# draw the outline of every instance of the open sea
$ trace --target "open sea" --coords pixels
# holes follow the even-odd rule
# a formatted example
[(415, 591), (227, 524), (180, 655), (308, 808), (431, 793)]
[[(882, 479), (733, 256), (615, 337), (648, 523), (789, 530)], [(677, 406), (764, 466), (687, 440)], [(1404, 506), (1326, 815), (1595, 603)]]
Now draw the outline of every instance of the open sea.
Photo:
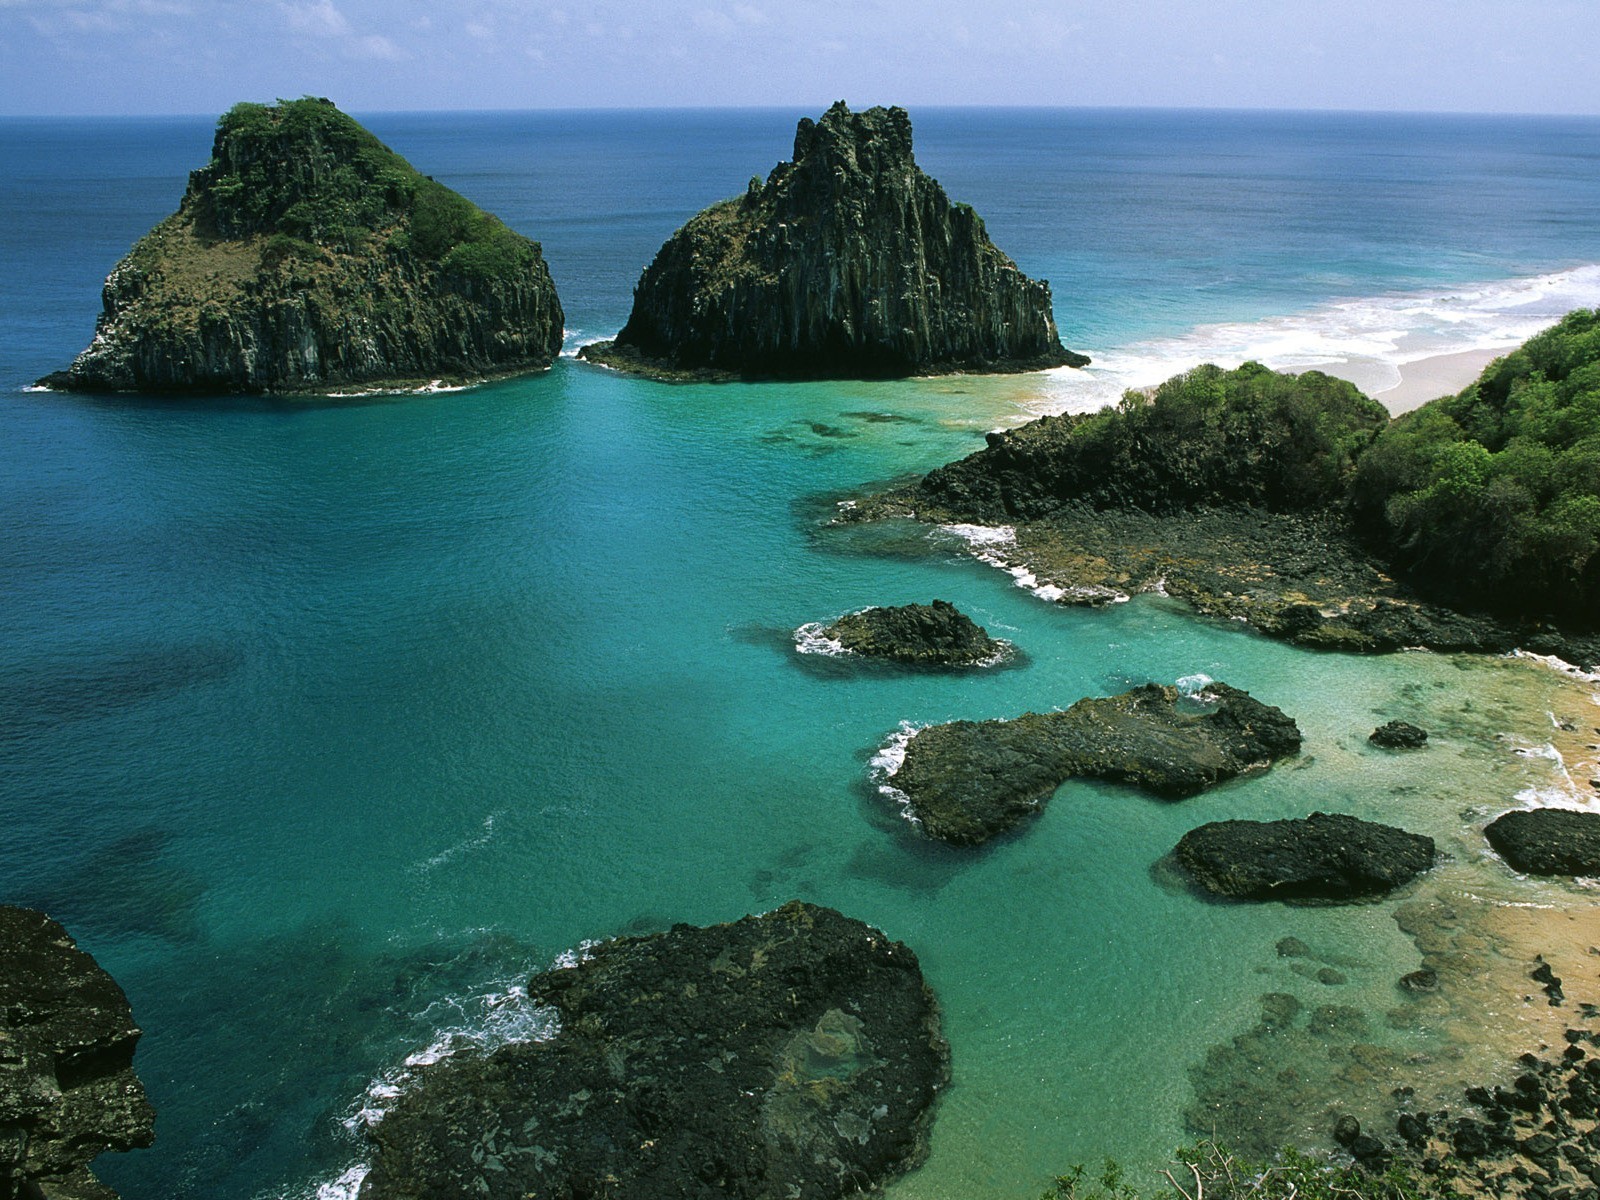
[[(1597, 892), (1518, 879), (1482, 848), (1481, 825), (1506, 807), (1597, 796), (1556, 725), (1600, 726), (1592, 688), (1536, 662), (1420, 654), (1358, 659), (1293, 650), (1153, 595), (1095, 612), (1045, 604), (937, 529), (830, 529), (838, 499), (969, 453), (987, 430), (1043, 411), (1089, 408), (1197, 363), (1362, 361), (1375, 379), (1428, 354), (1511, 346), (1571, 308), (1600, 302), (1600, 119), (1223, 112), (915, 109), (917, 158), (1029, 274), (1051, 280), (1064, 343), (1095, 357), (1087, 372), (895, 382), (664, 386), (562, 359), (546, 374), (458, 392), (363, 400), (89, 398), (29, 390), (89, 342), (104, 276), (138, 236), (172, 209), (210, 147), (212, 119), (0, 120), (0, 827), (0, 900), (47, 908), (123, 983), (145, 1034), (135, 1062), (159, 1113), (155, 1147), (100, 1163), (126, 1200), (328, 1199), (353, 1194), (364, 1156), (358, 1132), (429, 1058), (542, 1031), (521, 984), (589, 939), (732, 919), (802, 897), (867, 920), (915, 949), (943, 1006), (954, 1066), (926, 1165), (890, 1187), (895, 1200), (1030, 1197), (1068, 1163), (1118, 1156), (1141, 1183), (1195, 1128), (1208, 1054), (1255, 1025), (1263, 992), (1354, 1009), (1373, 1044), (1437, 1083), (1516, 1053), (1521, 1010), (1406, 1009), (1393, 981), (1420, 961), (1404, 905), (1595, 907)], [(676, 226), (789, 155), (798, 110), (371, 115), (366, 123), (410, 161), (542, 243), (568, 316), (568, 353), (622, 325), (639, 272)], [(1199, 673), (1237, 685), (1295, 715), (1308, 739), (1300, 759), (1175, 805), (1112, 786), (1068, 784), (1036, 822), (976, 853), (925, 842), (881, 792), (874, 760), (905, 724), (1004, 716)], [(1159, 864), (1184, 831), (1215, 818), (1302, 816), (1318, 807), (1386, 820), (1435, 836), (1449, 861), (1410, 893), (1374, 905), (1313, 909), (1204, 903), (1171, 882)], [(795, 654), (792, 630), (859, 607), (947, 598), (1022, 651), (1006, 669), (926, 677)], [(1251, 1071), (1285, 1071), (1286, 1136), (1327, 1144), (1329, 1104), (1377, 1112), (1387, 1092), (1310, 1034)], [(1434, 732), (1423, 754), (1384, 755), (1364, 739), (1390, 717)], [(1337, 985), (1274, 950), (1290, 934), (1339, 967)]]

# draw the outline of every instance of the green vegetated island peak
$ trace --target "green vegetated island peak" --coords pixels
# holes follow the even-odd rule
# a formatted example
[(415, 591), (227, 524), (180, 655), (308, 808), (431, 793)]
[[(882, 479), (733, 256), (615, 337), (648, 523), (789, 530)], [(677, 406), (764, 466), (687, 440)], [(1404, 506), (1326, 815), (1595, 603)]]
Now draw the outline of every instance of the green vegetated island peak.
[(219, 118), (210, 163), (192, 174), (178, 210), (143, 237), (107, 277), (94, 340), (67, 369), (40, 381), (49, 387), (81, 391), (173, 393), (300, 393), (469, 381), (547, 367), (560, 351), (564, 315), (540, 247), (460, 195), (418, 171), (329, 101), (310, 97), (271, 105), (241, 103)]
[[(211, 162), (193, 173), (179, 209), (138, 242), (107, 278), (94, 340), (68, 368), (39, 382), (63, 390), (158, 393), (310, 393), (474, 381), (547, 367), (560, 351), (565, 318), (540, 247), (413, 167), (326, 99), (306, 98), (269, 105), (241, 103), (219, 119)], [(584, 348), (589, 359), (662, 379), (861, 378), (951, 372), (1024, 371), (1089, 361), (1060, 345), (1048, 283), (1027, 278), (991, 241), (976, 211), (951, 201), (912, 159), (910, 117), (899, 107), (853, 113), (840, 101), (818, 120), (800, 122), (793, 157), (741, 196), (701, 212), (670, 238), (640, 279), (630, 320), (614, 341)]]

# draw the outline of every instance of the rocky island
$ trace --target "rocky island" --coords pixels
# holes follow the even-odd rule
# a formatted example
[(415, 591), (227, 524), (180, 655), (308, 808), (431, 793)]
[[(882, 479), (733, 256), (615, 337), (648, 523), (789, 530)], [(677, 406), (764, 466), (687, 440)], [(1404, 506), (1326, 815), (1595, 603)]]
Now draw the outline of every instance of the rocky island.
[(666, 933), (605, 942), (577, 965), (534, 976), (527, 992), (560, 1022), (549, 1040), (509, 1044), (486, 1056), (459, 1055), (427, 1068), (370, 1134), (375, 1154), (360, 1200), (402, 1200), (471, 1195), (494, 1200), (590, 1196), (821, 1200), (864, 1191), (921, 1162), (938, 1092), (948, 1078), (948, 1055), (935, 1002), (912, 951), (868, 926), (825, 908), (794, 901), (771, 913), (703, 929), (678, 924)]
[(694, 217), (667, 241), (638, 282), (630, 318), (614, 340), (584, 347), (583, 358), (665, 379), (875, 378), (951, 372), (1007, 372), (1088, 363), (1087, 357), (1063, 349), (1057, 332), (1048, 282), (1031, 280), (991, 242), (981, 219), (969, 205), (951, 204), (941, 186), (914, 163), (910, 117), (899, 107), (853, 113), (840, 101), (816, 121), (800, 121), (792, 156), (739, 197), (716, 204)]
[(93, 392), (218, 393), (304, 393), (430, 385), (434, 381), (466, 382), (547, 367), (560, 350), (564, 316), (539, 246), (411, 166), (327, 100), (307, 98), (271, 106), (238, 104), (218, 121), (211, 162), (193, 173), (179, 209), (138, 242), (107, 278), (94, 340), (67, 369), (39, 381), (52, 388)]
[(0, 904), (0, 1138), (0, 1198), (102, 1200), (115, 1195), (94, 1177), (88, 1166), (100, 1153), (146, 1147), (152, 1143), (154, 1114), (131, 1064), (140, 1033), (122, 989), (71, 937), (60, 924), (39, 912)]
[(1001, 661), (1011, 649), (1008, 642), (990, 637), (986, 630), (947, 601), (935, 599), (932, 603), (870, 608), (847, 614), (828, 624), (811, 623), (796, 630), (796, 644), (804, 653), (821, 646), (823, 652), (857, 655), (915, 667), (986, 666)]
[(1194, 697), (1183, 697), (1175, 687), (1150, 684), (1114, 697), (1083, 699), (1061, 713), (1030, 713), (1007, 721), (958, 721), (921, 729), (907, 741), (904, 759), (886, 785), (904, 798), (908, 814), (934, 839), (958, 845), (979, 844), (1039, 812), (1056, 788), (1073, 776), (1126, 783), (1164, 798), (1180, 798), (1298, 751), (1302, 735), (1292, 718), (1227, 684), (1211, 682)]
[(1268, 821), (1232, 820), (1208, 823), (1186, 833), (1173, 852), (1177, 862), (1200, 888), (1214, 895), (1238, 899), (1299, 901), (1345, 901), (1382, 896), (1434, 865), (1435, 847), (1432, 838), (1346, 815), (1316, 812), (1303, 819)]

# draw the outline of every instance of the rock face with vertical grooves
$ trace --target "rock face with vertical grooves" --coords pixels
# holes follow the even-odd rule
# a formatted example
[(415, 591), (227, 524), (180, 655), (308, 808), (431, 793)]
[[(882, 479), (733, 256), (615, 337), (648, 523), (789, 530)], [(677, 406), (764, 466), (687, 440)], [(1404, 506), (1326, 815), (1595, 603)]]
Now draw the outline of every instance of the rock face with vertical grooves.
[(584, 348), (585, 358), (666, 378), (871, 378), (960, 371), (1005, 372), (1088, 363), (1088, 358), (1063, 349), (1055, 326), (1049, 283), (1029, 279), (990, 241), (981, 218), (967, 205), (951, 205), (942, 188), (913, 161), (910, 117), (899, 107), (853, 113), (840, 101), (820, 119), (799, 122), (792, 161), (778, 164), (764, 184), (753, 178), (746, 194), (703, 210), (667, 241), (639, 281), (631, 316), (615, 340)]
[(560, 1028), (548, 1040), (507, 1045), (486, 1056), (458, 1055), (426, 1069), (370, 1134), (375, 1152), (360, 1200), (418, 1200), (462, 1196), (517, 1200), (527, 1197), (684, 1197), (690, 1200), (825, 1200), (866, 1191), (921, 1160), (938, 1090), (948, 1078), (948, 1049), (940, 1031), (937, 1007), (912, 951), (862, 923), (820, 906), (793, 902), (771, 913), (705, 929), (679, 925), (665, 933), (606, 942), (579, 964), (534, 976), (527, 994), (549, 1007)]
[(142, 238), (107, 277), (95, 338), (68, 369), (40, 381), (48, 386), (79, 391), (181, 393), (303, 393), (469, 381), (547, 367), (560, 350), (564, 316), (539, 247), (412, 166), (326, 100), (308, 98), (272, 106), (240, 103), (219, 120), (210, 164), (192, 173), (179, 210)]
[(140, 1033), (121, 987), (54, 920), (34, 910), (0, 905), (0, 1198), (48, 1196), (52, 1200), (104, 1200), (115, 1195), (96, 1180), (87, 1167), (99, 1153), (146, 1147), (152, 1143), (154, 1114), (131, 1064)]

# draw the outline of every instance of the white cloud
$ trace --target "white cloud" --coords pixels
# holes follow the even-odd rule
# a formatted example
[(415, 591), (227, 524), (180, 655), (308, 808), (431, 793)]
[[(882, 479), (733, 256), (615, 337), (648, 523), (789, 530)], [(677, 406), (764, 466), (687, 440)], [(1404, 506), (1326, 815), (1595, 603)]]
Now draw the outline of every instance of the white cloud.
[(391, 61), (401, 61), (411, 56), (385, 36), (373, 34), (354, 39), (350, 44), (350, 51), (354, 57)]
[(295, 32), (314, 36), (341, 37), (348, 35), (350, 31), (349, 22), (330, 0), (316, 0), (311, 3), (284, 3), (281, 7), (290, 29)]

